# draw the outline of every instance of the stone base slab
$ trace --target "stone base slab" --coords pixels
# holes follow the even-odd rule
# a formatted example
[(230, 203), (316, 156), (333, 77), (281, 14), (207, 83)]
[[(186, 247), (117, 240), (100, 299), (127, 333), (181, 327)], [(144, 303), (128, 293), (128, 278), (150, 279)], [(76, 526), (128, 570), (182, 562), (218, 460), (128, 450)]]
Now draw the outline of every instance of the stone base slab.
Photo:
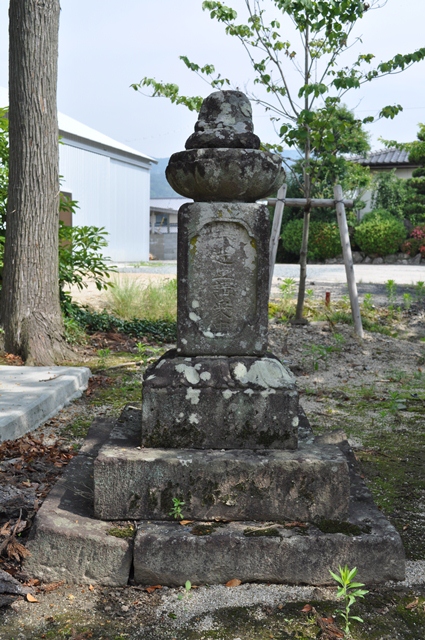
[(244, 449), (296, 449), (298, 438), (298, 395), (293, 374), (273, 355), (261, 358), (246, 356), (216, 356), (180, 357), (174, 352), (169, 352), (145, 372), (143, 386), (142, 423), (142, 445), (149, 448)]
[[(389, 580), (403, 580), (405, 573), (404, 553), (400, 538), (393, 527), (379, 514), (375, 513), (374, 519), (363, 523), (360, 515), (359, 525), (370, 528), (370, 532), (357, 535), (348, 535), (341, 533), (324, 533), (315, 526), (299, 528), (273, 523), (243, 522), (229, 523), (215, 528), (190, 525), (182, 526), (177, 523), (157, 523), (141, 522), (135, 539), (134, 558), (134, 578), (136, 583), (175, 586), (184, 585), (187, 579), (193, 584), (219, 584), (237, 578), (244, 582), (263, 582), (297, 584), (324, 585), (333, 583), (328, 570), (338, 571), (338, 566), (357, 567), (359, 580), (369, 585)], [(355, 515), (349, 522), (358, 521)]]
[(202, 451), (191, 449), (144, 449), (123, 446), (123, 442), (104, 445), (94, 463), (95, 516), (104, 520), (144, 519), (171, 520), (172, 498), (177, 497), (183, 501), (182, 512), (185, 519), (204, 520), (217, 518), (229, 521), (246, 520), (291, 520), (314, 521), (321, 518), (344, 519), (348, 513), (350, 486), (347, 461), (336, 445), (301, 445), (297, 451), (276, 450), (257, 452), (245, 450), (210, 450)]
[(87, 441), (78, 456), (71, 461), (64, 474), (52, 489), (37, 514), (27, 547), (32, 555), (25, 560), (25, 571), (34, 577), (49, 582), (64, 580), (68, 583), (124, 586), (128, 582), (132, 561), (133, 539), (119, 538), (109, 533), (117, 524), (95, 520), (93, 516), (93, 459), (99, 448), (109, 434), (113, 422), (97, 420), (90, 429)]

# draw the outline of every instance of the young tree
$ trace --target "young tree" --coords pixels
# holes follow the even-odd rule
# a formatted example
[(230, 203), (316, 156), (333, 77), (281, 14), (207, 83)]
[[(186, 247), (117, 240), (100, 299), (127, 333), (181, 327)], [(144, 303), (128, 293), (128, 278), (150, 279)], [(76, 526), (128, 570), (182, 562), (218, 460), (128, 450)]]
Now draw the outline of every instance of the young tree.
[(409, 151), (409, 162), (420, 165), (418, 168), (413, 171), (412, 176), (407, 182), (410, 197), (404, 208), (405, 215), (410, 219), (413, 224), (424, 224), (425, 220), (425, 125), (421, 123), (417, 136), (417, 140), (411, 143)]
[(56, 97), (59, 17), (60, 9), (59, 0), (10, 0), (9, 17), (9, 136), (10, 152), (6, 242), (5, 246), (1, 313), (5, 336), (5, 347), (7, 351), (21, 356), (27, 364), (49, 365), (68, 354), (63, 337), (62, 319), (59, 302), (58, 269), (59, 183), (58, 168), (58, 130)]
[[(373, 66), (374, 54), (359, 54), (349, 66), (340, 64), (340, 57), (353, 43), (349, 41), (354, 27), (367, 11), (384, 5), (386, 0), (370, 0), (369, 4), (361, 0), (245, 0), (247, 14), (244, 22), (237, 22), (237, 11), (216, 0), (205, 0), (202, 7), (209, 11), (211, 17), (224, 25), (227, 34), (238, 39), (248, 55), (254, 74), (254, 82), (261, 91), (260, 95), (250, 94), (251, 99), (264, 106), (276, 124), (282, 143), (303, 151), (303, 194), (308, 201), (312, 196), (312, 189), (316, 178), (314, 161), (320, 154), (321, 162), (331, 166), (344, 162), (336, 153), (339, 135), (335, 136), (334, 125), (339, 124), (339, 131), (347, 131), (350, 123), (341, 119), (338, 124), (337, 112), (344, 96), (348, 91), (380, 77), (399, 72), (425, 57), (425, 48), (406, 55), (396, 55), (393, 59)], [(151, 78), (144, 78), (140, 83), (132, 86), (137, 90), (143, 87), (151, 87), (154, 96), (167, 96), (173, 103), (185, 105), (191, 109), (199, 108), (201, 99), (181, 96), (177, 85), (160, 83)], [(309, 226), (311, 206), (308, 202), (304, 210), (303, 240), (300, 258), (300, 281), (296, 317), (301, 322), (304, 303)], [(297, 51), (281, 34), (283, 27), (277, 18), (267, 20), (265, 6), (279, 10), (286, 21), (294, 25), (300, 40), (300, 46)], [(208, 79), (212, 87), (222, 88), (231, 81), (215, 73), (214, 66), (208, 64), (202, 67), (183, 56), (181, 58), (188, 68)], [(383, 107), (378, 117), (392, 118), (403, 108), (398, 105)], [(292, 63), (301, 78), (294, 86), (288, 68)], [(371, 116), (361, 122), (372, 122), (375, 118)]]

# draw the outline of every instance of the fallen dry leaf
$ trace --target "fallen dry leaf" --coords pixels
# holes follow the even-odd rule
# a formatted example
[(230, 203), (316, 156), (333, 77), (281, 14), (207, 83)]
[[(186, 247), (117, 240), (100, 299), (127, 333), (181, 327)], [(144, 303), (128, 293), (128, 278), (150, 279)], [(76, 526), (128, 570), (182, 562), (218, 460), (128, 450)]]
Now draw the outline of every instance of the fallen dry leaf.
[(146, 588), (145, 591), (150, 594), (151, 592), (152, 594), (155, 590), (162, 589), (162, 585), (154, 585)]
[(37, 603), (38, 601), (32, 594), (28, 593), (26, 596), (27, 601), (33, 603)]
[(418, 606), (419, 602), (418, 598), (415, 599), (415, 600), (405, 606), (405, 609), (410, 610), (415, 608)]
[(313, 608), (310, 604), (306, 604), (301, 610), (301, 612), (305, 612), (306, 613), (311, 612)]
[(40, 588), (41, 591), (46, 592), (46, 593), (51, 592), (57, 589), (65, 583), (64, 579), (63, 581), (55, 582), (43, 585)]
[(94, 591), (94, 586), (90, 584), (88, 588), (90, 591)]
[(236, 578), (229, 581), (224, 585), (227, 587), (236, 587), (241, 585), (242, 583), (242, 581)]
[(180, 525), (186, 526), (185, 525), (191, 524), (195, 521), (187, 520), (182, 520), (180, 521)]

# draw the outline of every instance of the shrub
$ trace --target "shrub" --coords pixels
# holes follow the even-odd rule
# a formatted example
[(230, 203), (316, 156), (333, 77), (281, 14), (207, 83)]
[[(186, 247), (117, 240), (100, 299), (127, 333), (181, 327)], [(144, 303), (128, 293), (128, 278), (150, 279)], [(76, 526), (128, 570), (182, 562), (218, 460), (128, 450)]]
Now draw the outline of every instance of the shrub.
[[(334, 257), (342, 252), (339, 231), (337, 224), (334, 222), (316, 221), (314, 220), (310, 222), (308, 258), (321, 260)], [(283, 227), (282, 240), (284, 248), (299, 257), (302, 239), (303, 219), (297, 219), (291, 221)]]
[(411, 233), (409, 238), (402, 246), (402, 250), (410, 256), (413, 257), (420, 253), (423, 258), (425, 258), (425, 225), (421, 225), (414, 228)]
[(406, 236), (406, 230), (403, 223), (392, 216), (386, 210), (377, 210), (366, 214), (355, 231), (354, 238), (361, 251), (363, 251), (368, 255), (372, 255), (383, 256), (397, 252)]

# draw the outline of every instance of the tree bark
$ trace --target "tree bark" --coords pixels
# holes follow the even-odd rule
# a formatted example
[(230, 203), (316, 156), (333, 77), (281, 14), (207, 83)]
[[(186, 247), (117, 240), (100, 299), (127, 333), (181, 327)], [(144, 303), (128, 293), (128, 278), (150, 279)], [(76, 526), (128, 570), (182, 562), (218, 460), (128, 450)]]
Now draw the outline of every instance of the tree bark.
[(2, 319), (5, 335), (5, 347), (8, 352), (21, 356), (27, 364), (50, 365), (68, 353), (63, 337), (63, 327), (59, 300), (58, 267), (59, 181), (58, 169), (59, 157), (56, 89), (57, 85), (58, 32), (60, 7), (59, 0), (10, 0), (9, 15), (9, 133), (10, 155), (7, 222), (2, 293)]
[[(302, 241), (300, 255), (300, 276), (295, 318), (295, 323), (307, 323), (303, 318), (305, 295), (307, 272), (307, 261), (311, 204), (311, 188), (310, 165), (311, 146), (310, 133), (310, 129), (308, 125), (306, 127), (306, 137), (304, 151), (304, 192), (306, 203), (304, 208), (303, 227)], [(309, 83), (309, 26), (307, 22), (305, 33), (305, 58), (304, 81), (306, 87)], [(306, 91), (304, 108), (307, 113), (309, 110), (309, 99)]]

